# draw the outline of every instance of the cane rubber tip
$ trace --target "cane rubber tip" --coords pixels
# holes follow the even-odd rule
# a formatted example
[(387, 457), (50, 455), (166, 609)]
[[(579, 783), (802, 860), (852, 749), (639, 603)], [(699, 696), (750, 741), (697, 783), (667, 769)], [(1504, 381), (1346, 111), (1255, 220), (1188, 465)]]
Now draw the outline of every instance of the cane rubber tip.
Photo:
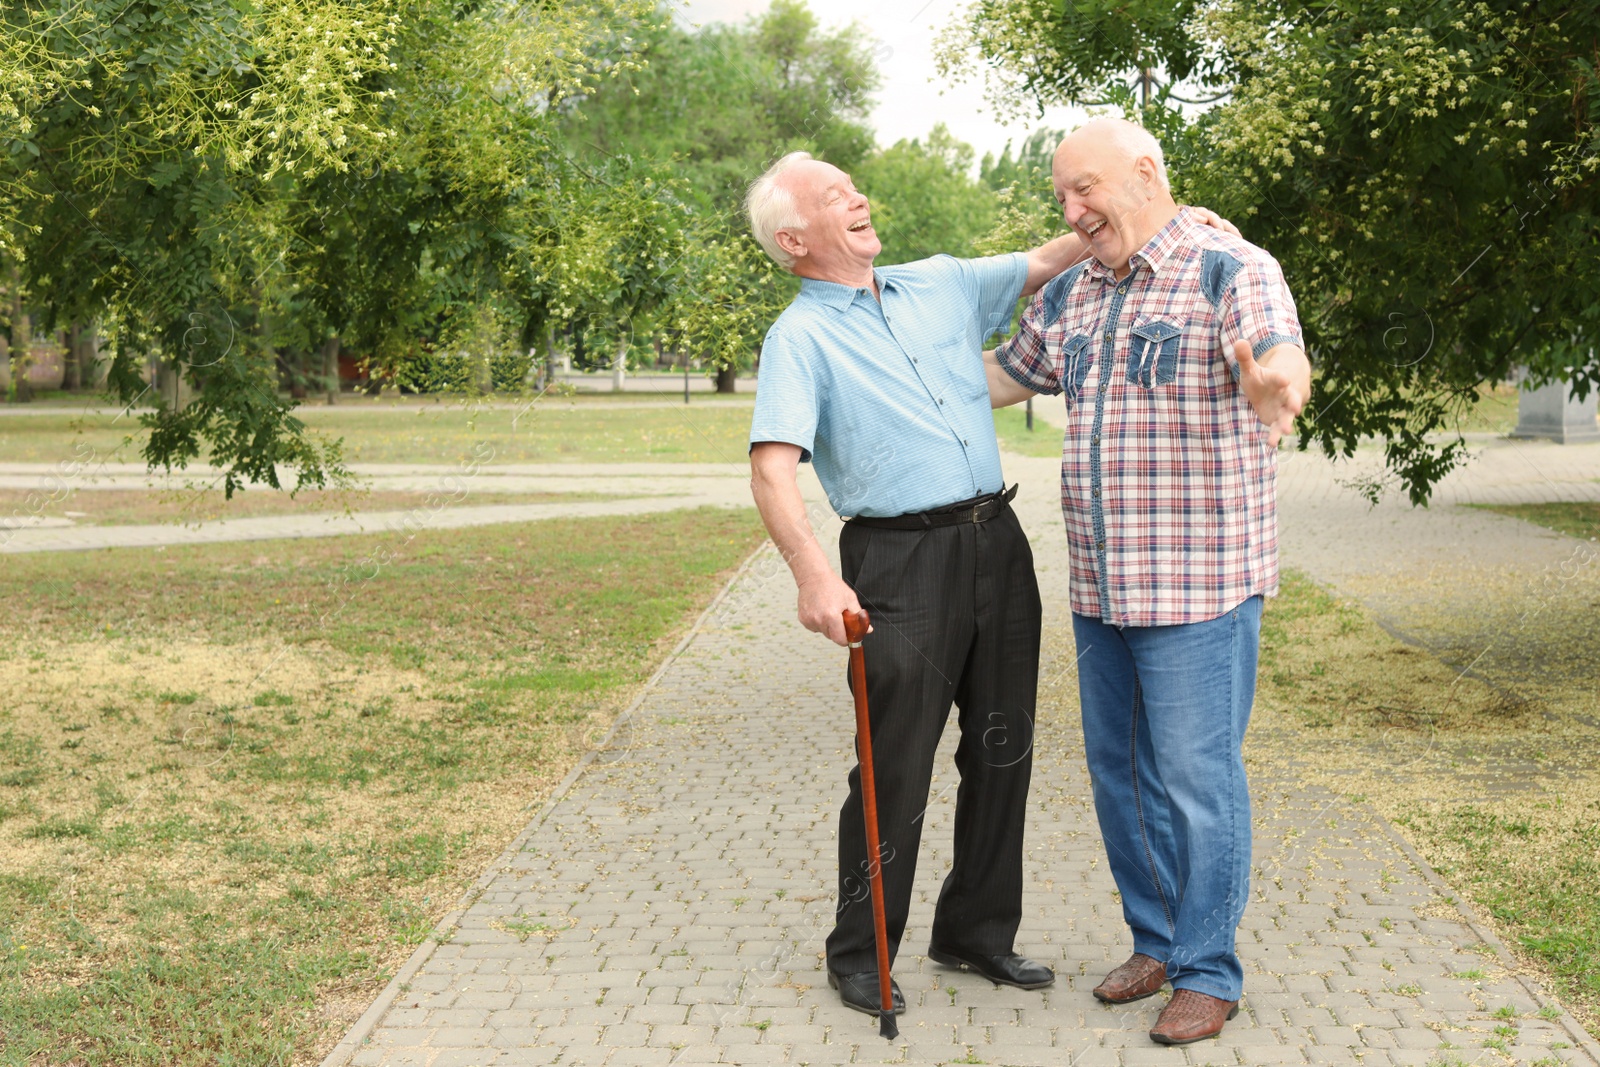
[(898, 1026), (892, 1011), (880, 1011), (880, 1036), (890, 1040), (898, 1038)]

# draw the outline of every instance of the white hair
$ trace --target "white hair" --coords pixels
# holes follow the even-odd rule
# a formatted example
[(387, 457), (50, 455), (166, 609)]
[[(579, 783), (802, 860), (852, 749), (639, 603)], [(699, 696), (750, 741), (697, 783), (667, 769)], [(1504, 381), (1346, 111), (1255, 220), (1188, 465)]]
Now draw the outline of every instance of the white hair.
[(794, 151), (781, 157), (750, 185), (745, 200), (745, 208), (755, 239), (778, 265), (786, 269), (792, 268), (796, 258), (782, 250), (776, 240), (776, 232), (781, 229), (803, 229), (806, 221), (792, 191), (781, 182), (782, 175), (795, 165), (813, 158), (808, 152)]
[(1102, 117), (1080, 126), (1079, 131), (1094, 127), (1094, 135), (1105, 140), (1132, 159), (1150, 157), (1154, 162), (1158, 184), (1164, 190), (1171, 191), (1162, 148), (1159, 142), (1148, 130), (1136, 123), (1120, 117)]

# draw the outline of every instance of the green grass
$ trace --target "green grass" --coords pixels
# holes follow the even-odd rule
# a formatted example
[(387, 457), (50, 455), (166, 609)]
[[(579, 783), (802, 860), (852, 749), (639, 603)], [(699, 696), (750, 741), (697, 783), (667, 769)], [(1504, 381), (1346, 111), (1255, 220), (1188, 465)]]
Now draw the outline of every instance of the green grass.
[(1519, 390), (1514, 384), (1479, 387), (1479, 399), (1465, 414), (1454, 428), (1464, 432), (1486, 432), (1508, 434), (1515, 428), (1518, 418)]
[(109, 1065), (314, 1062), (357, 1016), (396, 966), (527, 820), (530, 809), (600, 736), (686, 623), (762, 535), (752, 512), (708, 509), (625, 519), (591, 519), (310, 541), (38, 555), (0, 573), (0, 639), (46, 654), (0, 661), (0, 985), (0, 1063)]
[[(1062, 450), (1062, 431), (1046, 422), (1035, 414), (1033, 431), (1027, 430), (1025, 409), (1020, 405), (995, 410), (993, 414), (997, 437), (1002, 447), (1009, 451), (1028, 456), (1060, 458)], [(1036, 404), (1059, 403), (1059, 398), (1041, 397), (1035, 400)]]
[(1600, 502), (1581, 501), (1577, 502), (1556, 502), (1510, 505), (1476, 504), (1471, 506), (1516, 518), (1565, 534), (1587, 540), (1594, 540), (1600, 537)]
[[(479, 464), (551, 462), (745, 462), (752, 408), (737, 402), (627, 407), (595, 402), (578, 403), (553, 396), (536, 401), (525, 410), (498, 408), (475, 411), (457, 402), (407, 406), (354, 399), (337, 406), (307, 405), (296, 412), (312, 432), (327, 438), (343, 437), (345, 458), (352, 463), (413, 463), (456, 464), (468, 459)], [(0, 462), (85, 464), (90, 461), (138, 462), (144, 435), (133, 416), (61, 414), (0, 417)]]
[(1412, 830), (1449, 847), (1438, 864), (1442, 874), (1513, 934), (1524, 951), (1546, 962), (1556, 977), (1558, 989), (1591, 1004), (1600, 1002), (1600, 819), (1593, 813), (1573, 819), (1510, 819), (1470, 803), (1413, 815), (1407, 821)]

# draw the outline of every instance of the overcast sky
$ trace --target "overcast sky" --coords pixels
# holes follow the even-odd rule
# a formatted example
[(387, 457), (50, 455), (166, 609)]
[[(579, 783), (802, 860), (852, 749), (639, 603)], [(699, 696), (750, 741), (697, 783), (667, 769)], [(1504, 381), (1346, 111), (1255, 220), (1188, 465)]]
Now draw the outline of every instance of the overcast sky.
[[(1005, 124), (996, 121), (984, 102), (981, 80), (949, 85), (938, 79), (933, 58), (934, 36), (968, 5), (965, 0), (807, 0), (824, 29), (842, 28), (855, 20), (867, 38), (869, 49), (875, 53), (883, 80), (871, 118), (880, 145), (888, 146), (904, 138), (923, 138), (938, 121), (943, 121), (957, 138), (975, 146), (979, 159), (986, 152), (999, 153), (1009, 140), (1019, 142), (1038, 126), (1071, 127), (1082, 121), (1083, 113), (1072, 109), (1052, 109), (1042, 118), (1031, 116)], [(678, 9), (681, 21), (693, 25), (715, 21), (736, 23), (769, 7), (769, 0), (690, 0)]]

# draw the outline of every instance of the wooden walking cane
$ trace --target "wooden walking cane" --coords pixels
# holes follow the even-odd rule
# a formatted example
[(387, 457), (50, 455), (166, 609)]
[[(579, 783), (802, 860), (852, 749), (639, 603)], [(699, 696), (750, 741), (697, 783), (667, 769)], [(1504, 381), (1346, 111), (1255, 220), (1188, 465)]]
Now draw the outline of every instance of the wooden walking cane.
[(893, 1000), (882, 876), (872, 745), (862, 642), (869, 628), (869, 617), (865, 611), (853, 612), (845, 610), (843, 618), (849, 650), (849, 670), (854, 698), (869, 877), (876, 943), (880, 992), (880, 1035), (891, 1040), (898, 1036)]

